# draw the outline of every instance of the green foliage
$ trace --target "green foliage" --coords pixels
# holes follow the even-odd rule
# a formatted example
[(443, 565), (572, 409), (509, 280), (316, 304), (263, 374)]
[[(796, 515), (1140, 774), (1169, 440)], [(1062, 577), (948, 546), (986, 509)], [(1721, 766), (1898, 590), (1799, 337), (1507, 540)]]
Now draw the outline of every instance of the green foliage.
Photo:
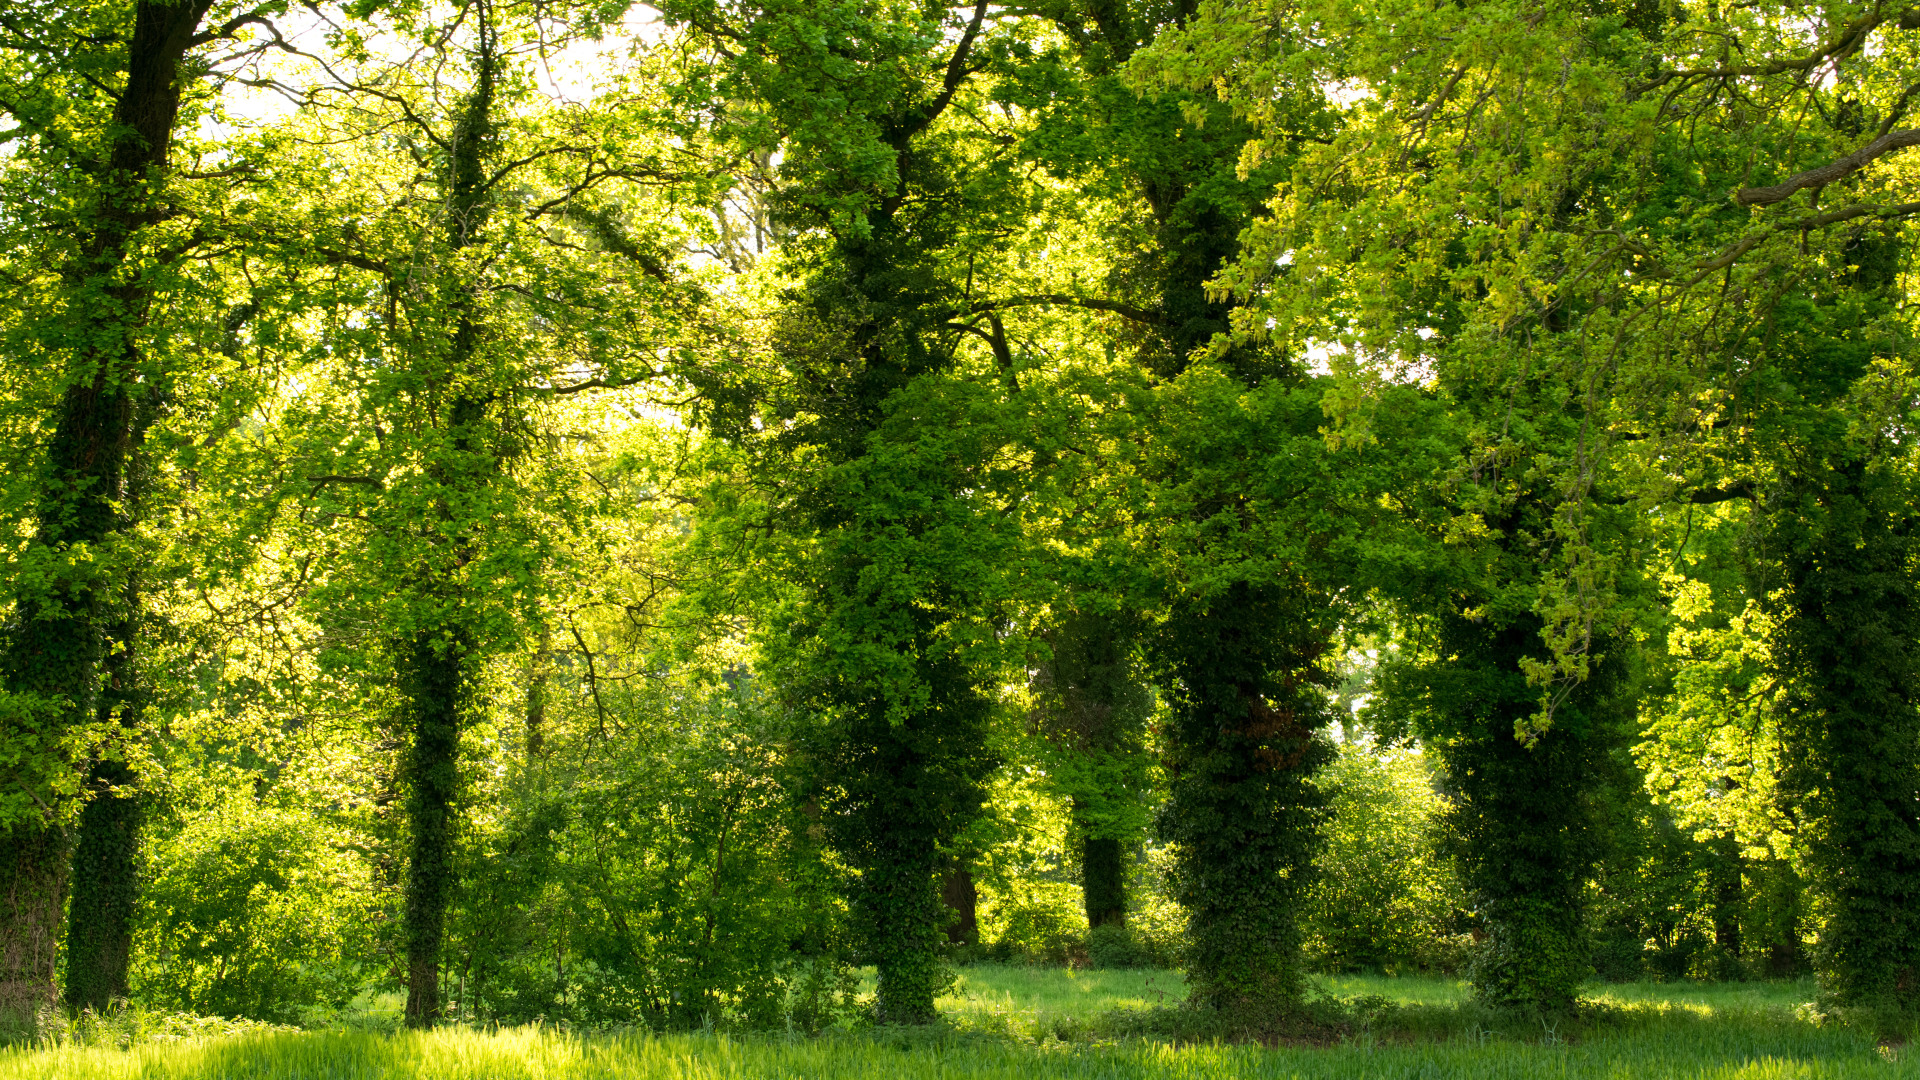
[(1403, 749), (1380, 750), (1346, 741), (1319, 780), (1331, 793), (1315, 882), (1306, 898), (1306, 953), (1317, 971), (1454, 972), (1463, 966), (1468, 952), (1466, 899), (1451, 866), (1441, 853), (1443, 821), (1450, 808), (1424, 755)]
[(143, 1000), (168, 1009), (290, 1023), (319, 1018), (346, 1005), (374, 977), (377, 906), (367, 867), (352, 851), (353, 834), (302, 806), (261, 803), (239, 791), (160, 829), (150, 849), (151, 876), (142, 890), (136, 926), (133, 991)]
[[(1050, 0), (1027, 6), (671, 0), (646, 24), (611, 3), (354, 2), (296, 24), (285, 1), (28, 3), (0, 20), (0, 709), (0, 1026), (41, 1024), (58, 996), (113, 1040), (113, 1000), (299, 1021), (404, 988), (407, 1019), (831, 1031), (860, 1021), (932, 1025), (964, 958), (1112, 969), (1180, 962), (1187, 1005), (1120, 1019), (990, 1017), (972, 1035), (1299, 1039), (1603, 1029), (1612, 1013), (1578, 1004), (1585, 977), (1730, 978), (1821, 971), (1825, 1014), (1900, 1027), (1920, 1006), (1920, 710), (1915, 709), (1914, 402), (1908, 143), (1916, 21), (1895, 6), (1484, 0), (1256, 5)], [(1307, 972), (1450, 970), (1470, 951), (1476, 1005), (1327, 999)], [(977, 914), (978, 941), (951, 941), (946, 900)], [(1340, 666), (1378, 645), (1379, 679)]]
[(501, 816), (467, 849), (463, 888), (451, 925), (464, 1015), (498, 1021), (636, 1022), (672, 1030), (707, 1025), (820, 1028), (839, 1021), (854, 1005), (843, 977), (847, 956), (845, 913), (835, 901), (834, 871), (822, 861), (820, 822), (794, 758), (795, 729), (745, 692), (697, 694), (608, 687), (601, 690), (607, 725), (558, 726), (500, 793)]

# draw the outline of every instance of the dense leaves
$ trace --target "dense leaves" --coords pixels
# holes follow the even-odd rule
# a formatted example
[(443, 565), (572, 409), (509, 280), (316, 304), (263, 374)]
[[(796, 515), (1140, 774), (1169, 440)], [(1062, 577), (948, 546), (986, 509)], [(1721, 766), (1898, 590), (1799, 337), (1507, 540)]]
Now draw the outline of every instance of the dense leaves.
[(301, 1023), (400, 990), (407, 1018), (775, 1027), (931, 1021), (956, 960), (1180, 964), (1193, 1008), (1265, 1037), (1308, 1015), (1314, 970), (1463, 968), (1491, 1007), (1565, 1013), (1591, 976), (1820, 975), (1833, 1014), (1891, 1023), (1917, 1003), (1920, 790), (1909, 236), (1915, 15), (1876, 5), (1540, 2), (1223, 4), (571, 3), (448, 0), (310, 5), (104, 0), (0, 13), (0, 457), (0, 1028), (125, 999)]

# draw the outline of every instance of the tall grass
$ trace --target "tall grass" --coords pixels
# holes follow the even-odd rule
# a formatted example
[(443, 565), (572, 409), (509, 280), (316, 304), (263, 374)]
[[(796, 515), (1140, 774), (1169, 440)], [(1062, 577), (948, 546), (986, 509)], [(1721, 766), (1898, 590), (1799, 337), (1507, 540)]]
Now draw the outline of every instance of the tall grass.
[[(269, 1032), (136, 1045), (127, 1050), (84, 1046), (0, 1051), (0, 1076), (8, 1080), (400, 1080), (587, 1080), (780, 1080), (786, 1078), (885, 1080), (1225, 1080), (1229, 1078), (1471, 1080), (1554, 1078), (1625, 1080), (1761, 1080), (1920, 1077), (1920, 1056), (1885, 1052), (1857, 1032), (1806, 1023), (1792, 1011), (1799, 987), (1623, 987), (1600, 991), (1612, 995), (1571, 1030), (1547, 1022), (1506, 1031), (1460, 1019), (1474, 1015), (1457, 987), (1435, 980), (1365, 980), (1332, 984), (1335, 992), (1372, 994), (1392, 1005), (1370, 1015), (1452, 1017), (1427, 1039), (1409, 1039), (1404, 1025), (1362, 1023), (1331, 1046), (1271, 1048), (1104, 1038), (1098, 1019), (1123, 1001), (1154, 1005), (1163, 973), (971, 969), (948, 1003), (950, 1022), (924, 1029), (865, 1029), (813, 1039), (790, 1035), (577, 1033), (533, 1026), (493, 1031), (452, 1028), (427, 1033), (344, 1030), (304, 1033)], [(1066, 1042), (1056, 1036), (1059, 1026), (1077, 1034)]]

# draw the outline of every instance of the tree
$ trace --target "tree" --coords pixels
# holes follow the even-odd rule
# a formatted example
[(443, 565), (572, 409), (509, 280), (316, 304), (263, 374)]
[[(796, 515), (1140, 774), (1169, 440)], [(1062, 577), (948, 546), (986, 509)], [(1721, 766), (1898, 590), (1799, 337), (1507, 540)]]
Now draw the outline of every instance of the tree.
[[(681, 275), (661, 235), (679, 227), (671, 205), (652, 229), (630, 215), (638, 184), (701, 188), (709, 168), (695, 157), (676, 163), (661, 134), (671, 109), (644, 96), (627, 106), (562, 107), (539, 97), (527, 70), (544, 51), (583, 39), (599, 27), (597, 11), (476, 2), (439, 9), (401, 9), (348, 29), (332, 83), (313, 96), (327, 104), (320, 133), (355, 149), (358, 178), (342, 202), (316, 208), (308, 237), (270, 236), (290, 258), (338, 266), (362, 283), (358, 296), (343, 290), (339, 344), (322, 370), (353, 392), (344, 402), (322, 381), (304, 403), (290, 491), (312, 518), (355, 532), (357, 544), (343, 545), (323, 530), (308, 542), (332, 545), (338, 560), (307, 600), (311, 617), (338, 630), (339, 651), (388, 682), (408, 831), (401, 942), (407, 957), (408, 1023), (427, 1026), (441, 1018), (441, 967), (447, 911), (457, 890), (465, 734), (486, 714), (487, 664), (543, 619), (549, 571), (579, 515), (577, 488), (542, 476), (576, 476), (555, 423), (572, 396), (663, 379), (701, 291)], [(430, 66), (392, 59), (415, 50), (436, 60)]]
[[(1322, 797), (1310, 778), (1332, 753), (1323, 736), (1325, 652), (1343, 612), (1324, 554), (1340, 541), (1341, 495), (1325, 485), (1326, 447), (1317, 437), (1317, 391), (1295, 356), (1225, 339), (1236, 300), (1210, 290), (1211, 280), (1237, 257), (1240, 235), (1284, 166), (1285, 152), (1242, 172), (1242, 152), (1255, 133), (1211, 93), (1130, 85), (1120, 76), (1137, 53), (1190, 22), (1192, 6), (1054, 3), (1035, 7), (1066, 37), (1068, 94), (1055, 88), (1064, 78), (1040, 66), (1029, 76), (1042, 117), (1027, 152), (1061, 176), (1100, 191), (1122, 209), (1111, 221), (1141, 254), (1107, 265), (1104, 285), (1132, 321), (1110, 344), (1164, 384), (1163, 394), (1136, 393), (1130, 438), (1150, 445), (1128, 469), (1149, 487), (1148, 505), (1128, 508), (1150, 547), (1134, 556), (1152, 583), (1129, 601), (1148, 596), (1165, 620), (1148, 639), (1152, 663), (1165, 690), (1169, 790), (1160, 815), (1160, 834), (1176, 843), (1176, 889), (1188, 913), (1190, 999), (1216, 1007), (1268, 1009), (1296, 1004), (1304, 988), (1298, 908), (1310, 875)], [(1317, 92), (1289, 96), (1282, 108), (1310, 129), (1316, 122)], [(1302, 513), (1309, 505), (1340, 507), (1319, 522)]]
[(67, 946), (67, 1002), (97, 1008), (124, 994), (140, 813), (128, 737), (140, 726), (139, 657), (143, 624), (136, 549), (126, 541), (142, 510), (139, 447), (166, 401), (183, 357), (168, 348), (163, 298), (180, 286), (181, 270), (208, 239), (182, 226), (181, 197), (199, 178), (181, 177), (170, 160), (176, 133), (197, 86), (248, 55), (210, 56), (281, 3), (217, 5), (211, 0), (154, 1), (123, 6), (30, 5), (0, 20), (0, 107), (17, 126), (8, 135), (17, 145), (9, 180), (24, 195), (22, 167), (32, 166), (39, 189), (13, 202), (9, 223), (39, 249), (29, 259), (33, 315), (15, 326), (23, 356), (43, 356), (58, 386), (35, 463), (28, 541), (9, 584), (10, 618), (5, 665), (8, 758), (17, 776), (0, 819), (0, 874), (7, 905), (0, 932), (0, 1025), (26, 1025), (53, 994), (55, 949), (67, 886), (67, 828), (81, 796)]
[[(1894, 54), (1907, 47), (1891, 12), (1852, 5), (1805, 26), (1786, 8), (1711, 9), (1486, 3), (1437, 9), (1395, 6), (1283, 13), (1340, 47), (1287, 54), (1255, 43), (1274, 37), (1267, 20), (1223, 8), (1164, 62), (1179, 79), (1220, 78), (1234, 101), (1279, 141), (1291, 128), (1271, 104), (1274, 89), (1307, 80), (1342, 82), (1354, 91), (1328, 146), (1310, 151), (1227, 284), (1258, 298), (1240, 328), (1254, 337), (1332, 342), (1345, 420), (1364, 435), (1376, 388), (1424, 370), (1477, 411), (1481, 452), (1462, 472), (1536, 486), (1537, 510), (1500, 522), (1478, 507), (1455, 536), (1492, 527), (1521, 565), (1505, 580), (1536, 594), (1490, 610), (1528, 621), (1497, 663), (1539, 696), (1533, 718), (1514, 717), (1521, 742), (1551, 739), (1563, 707), (1608, 696), (1593, 680), (1619, 668), (1634, 610), (1636, 530), (1615, 527), (1619, 506), (1703, 503), (1755, 493), (1719, 471), (1714, 438), (1771, 377), (1775, 316), (1808, 269), (1847, 250), (1859, 236), (1915, 212), (1875, 184), (1871, 163), (1907, 144), (1892, 132), (1905, 102), (1898, 79), (1863, 46), (1873, 37)], [(1533, 989), (1481, 988), (1496, 1000), (1564, 1008), (1577, 973), (1569, 922), (1559, 930), (1562, 975)], [(1803, 193), (1828, 186), (1846, 201), (1816, 210)], [(1805, 76), (1828, 62), (1846, 75), (1831, 85)], [(1497, 593), (1462, 597), (1461, 618)], [(1877, 139), (1857, 119), (1876, 109)], [(1729, 41), (1737, 41), (1738, 64), (1722, 58)]]
[(750, 151), (778, 145), (784, 157), (771, 204), (788, 240), (782, 255), (794, 282), (782, 295), (773, 343), (790, 373), (790, 387), (763, 397), (763, 476), (780, 476), (782, 457), (801, 462), (776, 510), (793, 543), (779, 563), (793, 587), (767, 625), (767, 659), (794, 706), (818, 712), (824, 722), (810, 742), (829, 840), (853, 872), (848, 895), (861, 956), (879, 970), (877, 1013), (891, 1023), (928, 1021), (943, 979), (937, 946), (945, 919), (936, 885), (950, 844), (979, 809), (988, 770), (986, 669), (996, 648), (980, 617), (1009, 540), (985, 513), (994, 492), (990, 407), (972, 386), (945, 378), (956, 367), (962, 327), (994, 275), (968, 272), (1000, 221), (1021, 220), (1009, 155), (958, 112), (977, 103), (975, 77), (1001, 51), (985, 3), (961, 14), (937, 5), (772, 5), (669, 10), (729, 58), (721, 91)]
[(1047, 655), (1037, 662), (1030, 689), (1035, 699), (1034, 722), (1040, 737), (1050, 785), (1069, 799), (1079, 852), (1084, 903), (1089, 929), (1125, 927), (1127, 907), (1126, 882), (1128, 861), (1148, 825), (1147, 793), (1151, 777), (1146, 745), (1147, 725), (1155, 702), (1142, 677), (1135, 652), (1141, 631), (1126, 626), (1124, 617), (1067, 611), (1042, 636)]

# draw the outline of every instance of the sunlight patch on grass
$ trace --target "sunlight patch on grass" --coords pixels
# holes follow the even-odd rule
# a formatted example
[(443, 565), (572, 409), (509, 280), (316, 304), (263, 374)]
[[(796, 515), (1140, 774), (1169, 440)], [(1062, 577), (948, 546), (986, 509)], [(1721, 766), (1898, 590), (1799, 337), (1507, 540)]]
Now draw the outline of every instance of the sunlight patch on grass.
[(585, 1034), (538, 1026), (493, 1030), (446, 1028), (429, 1033), (356, 1030), (262, 1033), (137, 1045), (129, 1050), (81, 1046), (0, 1050), (0, 1077), (12, 1080), (779, 1080), (1241, 1080), (1359, 1080), (1380, 1077), (1438, 1080), (1877, 1080), (1920, 1079), (1920, 1055), (1892, 1054), (1892, 1061), (1859, 1032), (1807, 1023), (1792, 1012), (1809, 988), (1796, 984), (1724, 986), (1641, 984), (1591, 988), (1602, 1008), (1584, 1021), (1491, 1020), (1453, 980), (1358, 976), (1327, 980), (1327, 991), (1345, 996), (1373, 995), (1400, 1003), (1392, 1029), (1361, 1026), (1332, 1046), (1266, 1048), (1102, 1037), (1097, 1018), (1115, 1007), (1157, 1006), (1183, 992), (1170, 972), (985, 967), (965, 968), (940, 1024), (914, 1029), (870, 1028), (814, 1039), (782, 1034), (649, 1034), (638, 1030)]

